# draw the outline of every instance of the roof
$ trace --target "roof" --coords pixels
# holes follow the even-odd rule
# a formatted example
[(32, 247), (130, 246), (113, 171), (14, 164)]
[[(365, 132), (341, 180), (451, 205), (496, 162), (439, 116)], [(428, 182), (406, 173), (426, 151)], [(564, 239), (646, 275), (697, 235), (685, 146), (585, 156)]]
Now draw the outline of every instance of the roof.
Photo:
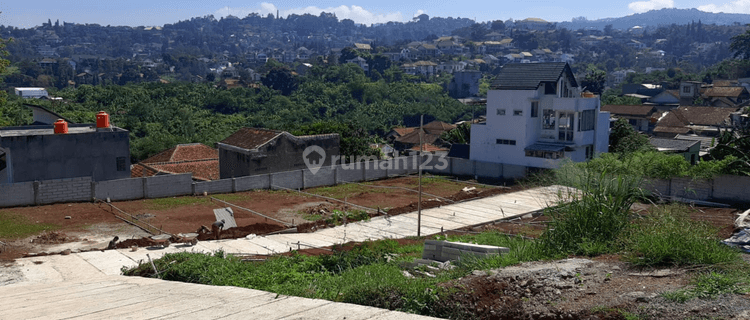
[(37, 112), (44, 114), (45, 113), (53, 117), (56, 117), (57, 119), (61, 119), (65, 120), (69, 124), (73, 124), (76, 122), (73, 122), (66, 118), (42, 106), (34, 105), (25, 103), (24, 106), (25, 106), (31, 109), (35, 114), (35, 116)]
[(717, 143), (715, 137), (709, 137), (694, 135), (690, 135), (678, 134), (674, 139), (680, 140), (695, 141), (699, 141), (701, 144), (701, 150), (706, 151), (714, 147)]
[(454, 129), (457, 127), (454, 125), (450, 124), (440, 121), (435, 120), (423, 126), (423, 128), (427, 133), (440, 132), (449, 131)]
[(685, 152), (695, 145), (700, 143), (698, 141), (682, 140), (659, 138), (653, 138), (649, 138), (650, 144), (655, 147), (659, 151), (670, 151)]
[(577, 83), (570, 67), (566, 62), (553, 62), (551, 63), (528, 63), (524, 64), (516, 63), (506, 64), (493, 82), (492, 87), (496, 89), (507, 90), (536, 90), (542, 82), (556, 82), (565, 72), (571, 78), (573, 87), (578, 87)]
[[(657, 124), (657, 127), (683, 127), (689, 125), (705, 125), (709, 126), (724, 125), (729, 120), (730, 114), (737, 110), (734, 108), (700, 107), (693, 106), (689, 107), (682, 107), (676, 108), (668, 112), (668, 114), (661, 118)], [(682, 134), (686, 132), (678, 132)]]
[(392, 130), (396, 132), (399, 136), (403, 136), (417, 129), (416, 127), (404, 127), (400, 128), (393, 128)]
[[(441, 147), (435, 145), (430, 143), (424, 143), (422, 146), (422, 152), (429, 152), (444, 151), (448, 151), (448, 149)], [(408, 149), (416, 151), (420, 151), (420, 145), (416, 145)]]
[[(420, 130), (413, 130), (413, 131), (396, 139), (397, 142), (405, 144), (419, 145), (420, 141)], [(440, 133), (435, 134), (427, 133), (425, 129), (425, 133), (422, 136), (422, 143), (433, 143), (440, 138)]]
[(194, 143), (190, 144), (180, 144), (174, 147), (161, 152), (149, 158), (142, 161), (142, 163), (154, 163), (171, 162), (188, 161), (212, 159), (218, 160), (218, 150), (200, 143)]
[(527, 18), (519, 22), (526, 22), (543, 23), (549, 23), (549, 22), (543, 19), (539, 18), (529, 17), (531, 18)]
[(708, 97), (732, 97), (736, 98), (743, 94), (748, 94), (747, 90), (743, 87), (714, 87), (706, 90), (707, 91), (703, 94)]
[(255, 149), (272, 140), (283, 133), (283, 131), (281, 131), (259, 128), (241, 128), (230, 136), (220, 142), (220, 143), (234, 146), (250, 150)]
[(370, 50), (372, 49), (370, 45), (369, 44), (355, 43), (354, 44), (355, 48), (361, 50)]
[(654, 111), (654, 107), (645, 105), (605, 105), (601, 107), (601, 111), (607, 111), (614, 115), (644, 116), (650, 116)]
[(208, 159), (189, 161), (166, 162), (158, 163), (139, 163), (132, 166), (131, 171), (131, 177), (153, 176), (159, 174), (173, 174), (192, 173), (193, 179), (206, 181), (218, 179), (220, 178), (219, 169), (219, 161), (217, 157), (216, 159)]

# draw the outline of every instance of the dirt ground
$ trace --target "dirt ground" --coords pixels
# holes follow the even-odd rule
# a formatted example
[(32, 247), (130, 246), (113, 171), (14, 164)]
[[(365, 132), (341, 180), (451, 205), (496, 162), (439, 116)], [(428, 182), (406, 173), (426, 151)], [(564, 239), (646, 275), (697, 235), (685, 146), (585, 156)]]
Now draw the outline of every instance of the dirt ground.
[[(403, 188), (417, 190), (418, 182), (416, 177), (401, 177), (360, 184), (348, 184), (331, 187), (312, 188), (303, 191), (345, 201), (351, 205), (347, 205), (337, 201), (291, 191), (256, 190), (231, 194), (210, 195), (241, 207), (249, 209), (296, 226), (324, 219), (335, 210), (354, 210), (356, 205), (385, 210), (393, 210), (392, 215), (416, 210), (418, 194)], [(0, 239), (0, 260), (8, 261), (34, 253), (47, 252), (54, 253), (64, 251), (63, 244), (80, 251), (106, 248), (113, 236), (118, 236), (120, 242), (131, 240), (117, 247), (126, 247), (132, 244), (151, 245), (148, 233), (115, 217), (110, 207), (103, 203), (83, 202), (0, 209), (0, 212), (7, 212), (23, 216), (33, 223), (55, 225), (54, 232), (45, 232), (20, 239)], [(182, 197), (113, 202), (113, 205), (142, 221), (172, 234), (197, 232), (203, 225), (209, 229), (215, 220), (213, 209), (227, 207), (227, 205), (204, 196)], [(435, 200), (435, 196), (456, 199), (485, 196), (517, 189), (493, 188), (437, 178), (423, 179), (423, 204), (425, 208), (447, 203)], [(221, 239), (243, 237), (250, 233), (261, 234), (277, 231), (286, 228), (282, 224), (247, 211), (233, 207), (234, 216), (239, 228), (223, 231)], [(465, 187), (476, 187), (476, 191), (465, 193), (459, 192)], [(199, 240), (213, 239), (213, 235), (199, 235)], [(318, 225), (314, 223), (308, 226), (325, 227), (324, 223)], [(326, 213), (320, 214), (322, 208)]]

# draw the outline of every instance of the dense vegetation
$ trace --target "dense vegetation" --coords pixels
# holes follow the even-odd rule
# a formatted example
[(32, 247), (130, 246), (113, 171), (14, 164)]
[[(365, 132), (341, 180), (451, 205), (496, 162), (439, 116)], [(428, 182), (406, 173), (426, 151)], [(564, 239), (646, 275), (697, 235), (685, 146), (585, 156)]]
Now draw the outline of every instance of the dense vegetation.
[(225, 138), (240, 127), (263, 127), (305, 134), (320, 133), (340, 133), (347, 144), (342, 152), (361, 155), (371, 134), (387, 132), (395, 124), (417, 125), (421, 114), (426, 115), (425, 121), (436, 119), (448, 122), (471, 119), (470, 108), (447, 96), (439, 85), (380, 80), (372, 82), (357, 65), (349, 65), (313, 68), (306, 77), (293, 76), (289, 81), (297, 82), (297, 88), (286, 95), (267, 87), (226, 89), (208, 84), (176, 83), (170, 84), (148, 83), (119, 86), (81, 86), (77, 88), (67, 88), (53, 94), (63, 98), (65, 102), (35, 100), (31, 101), (12, 97), (5, 106), (0, 105), (0, 126), (29, 124), (32, 114), (23, 107), (23, 103), (41, 103), (74, 122), (92, 123), (95, 119), (95, 113), (100, 110), (109, 112), (113, 123), (130, 131), (132, 160), (141, 160), (155, 153), (180, 143), (201, 142), (210, 145)]

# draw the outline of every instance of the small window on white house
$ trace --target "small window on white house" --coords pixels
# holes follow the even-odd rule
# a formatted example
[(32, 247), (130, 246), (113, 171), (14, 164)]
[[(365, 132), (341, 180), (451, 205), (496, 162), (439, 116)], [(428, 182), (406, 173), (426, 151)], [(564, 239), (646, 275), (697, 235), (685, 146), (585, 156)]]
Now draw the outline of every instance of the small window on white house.
[(513, 116), (522, 116), (522, 110), (514, 110), (513, 112)]
[(539, 103), (538, 101), (535, 101), (531, 102), (531, 117), (534, 118), (538, 117), (539, 113)]
[(594, 130), (595, 124), (596, 110), (584, 110), (578, 114), (579, 118), (578, 127), (578, 131), (589, 131)]
[(497, 115), (505, 115), (505, 109), (497, 109)]

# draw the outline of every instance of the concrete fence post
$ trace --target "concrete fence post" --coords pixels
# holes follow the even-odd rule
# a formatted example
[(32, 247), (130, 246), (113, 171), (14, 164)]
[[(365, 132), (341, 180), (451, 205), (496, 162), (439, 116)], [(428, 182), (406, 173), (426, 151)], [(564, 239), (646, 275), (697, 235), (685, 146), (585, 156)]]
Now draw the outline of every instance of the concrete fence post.
[(191, 183), (191, 188), (192, 192), (191, 193), (192, 195), (196, 195), (196, 183), (194, 182)]
[(273, 190), (273, 175), (272, 173), (268, 173), (269, 186), (269, 190)]
[(40, 181), (35, 181), (33, 182), (34, 198), (34, 203), (35, 205), (39, 205), (40, 203), (40, 185), (41, 185)]
[(304, 169), (300, 169), (301, 177), (301, 181), (302, 189), (305, 189), (305, 171)]
[(359, 181), (366, 181), (366, 175), (367, 161), (365, 162), (359, 162), (359, 164), (363, 164), (362, 167), (361, 173), (362, 175), (362, 179)]
[(142, 180), (143, 188), (143, 198), (146, 199), (148, 198), (148, 184), (147, 177), (143, 177)]
[(96, 188), (97, 182), (96, 182), (92, 180), (91, 182), (91, 186), (90, 191), (91, 192), (90, 197), (92, 201), (95, 201), (96, 199)]
[(236, 178), (232, 177), (231, 180), (231, 189), (232, 193), (236, 193), (237, 191), (237, 189)]
[(334, 183), (332, 184), (337, 185), (338, 183), (338, 170), (340, 166), (341, 165), (335, 165), (333, 168), (333, 177)]

